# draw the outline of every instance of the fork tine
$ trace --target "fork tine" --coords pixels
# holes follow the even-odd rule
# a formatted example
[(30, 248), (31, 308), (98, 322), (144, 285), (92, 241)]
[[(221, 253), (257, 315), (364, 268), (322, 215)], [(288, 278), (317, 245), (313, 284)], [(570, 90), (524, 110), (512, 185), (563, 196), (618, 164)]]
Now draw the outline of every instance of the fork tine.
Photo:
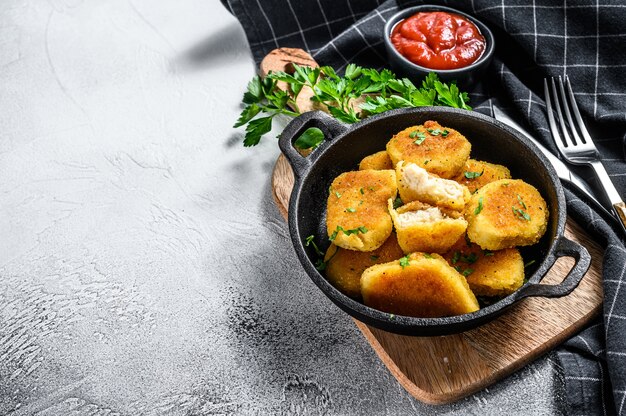
[[(573, 145), (582, 144), (583, 142), (577, 132), (574, 123), (572, 116), (569, 109), (570, 105), (575, 107), (575, 101), (573, 101), (573, 96), (569, 96), (570, 99), (566, 96), (563, 81), (559, 75), (558, 83), (561, 100), (563, 104), (563, 110), (567, 119), (567, 121), (570, 127), (570, 133), (571, 131)], [(568, 101), (570, 102), (568, 106)]]
[(552, 95), (554, 99), (554, 105), (556, 109), (557, 114), (559, 123), (563, 136), (563, 145), (566, 147), (572, 146), (573, 142), (568, 132), (568, 130), (564, 120), (563, 114), (559, 100), (555, 82), (553, 77), (551, 79), (551, 87)]
[(562, 154), (564, 143), (559, 132), (559, 130), (554, 117), (553, 110), (551, 95), (548, 84), (547, 77), (544, 81), (544, 95), (549, 125), (554, 139), (555, 144)]
[[(583, 136), (582, 142), (586, 143), (592, 143), (592, 140), (589, 134), (583, 121), (576, 102), (571, 85), (570, 81), (568, 76), (566, 76), (565, 81), (567, 85), (569, 100), (577, 122), (577, 125)], [(570, 122), (574, 131), (573, 123), (570, 121)]]

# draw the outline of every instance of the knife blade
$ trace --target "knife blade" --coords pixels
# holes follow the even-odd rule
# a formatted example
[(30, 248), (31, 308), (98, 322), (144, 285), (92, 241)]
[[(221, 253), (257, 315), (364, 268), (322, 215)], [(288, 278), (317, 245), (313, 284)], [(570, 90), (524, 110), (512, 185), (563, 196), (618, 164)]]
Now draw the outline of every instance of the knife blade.
[(601, 204), (595, 196), (591, 187), (579, 176), (570, 170), (564, 162), (563, 162), (545, 147), (520, 125), (506, 114), (500, 109), (494, 105), (492, 108), (495, 119), (520, 132), (536, 145), (539, 149), (546, 157), (552, 165), (560, 179), (571, 184), (584, 193), (592, 202), (595, 207), (606, 217), (616, 220), (614, 216)]

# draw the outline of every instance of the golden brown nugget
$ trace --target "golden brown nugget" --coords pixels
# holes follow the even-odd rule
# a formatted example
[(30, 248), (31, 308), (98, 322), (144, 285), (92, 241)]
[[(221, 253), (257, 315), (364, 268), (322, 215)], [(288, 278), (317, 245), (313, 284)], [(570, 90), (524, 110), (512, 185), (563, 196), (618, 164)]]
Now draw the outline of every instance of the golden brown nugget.
[(396, 166), (396, 176), (398, 184), (398, 190), (400, 197), (403, 202), (419, 201), (441, 207), (445, 207), (457, 210), (462, 211), (472, 195), (466, 187), (453, 180), (441, 178), (428, 172), (416, 164), (411, 162), (400, 161)]
[(460, 173), (452, 179), (465, 186), (469, 189), (470, 193), (473, 193), (488, 183), (501, 179), (510, 179), (511, 175), (509, 169), (505, 166), (477, 160), (473, 159), (469, 159)]
[(387, 144), (386, 149), (394, 165), (402, 160), (415, 163), (428, 171), (449, 180), (459, 174), (469, 157), (471, 149), (471, 144), (462, 134), (455, 130), (441, 125), (434, 121), (427, 121), (422, 125), (410, 127), (396, 134)]
[(341, 173), (332, 183), (327, 201), (327, 232), (330, 239), (335, 245), (347, 249), (362, 251), (373, 251), (382, 245), (392, 232), (392, 221), (387, 208), (387, 199), (396, 197), (397, 189), (395, 171), (391, 170), (361, 170)]
[(433, 206), (417, 201), (410, 202), (396, 209), (393, 208), (393, 202), (390, 198), (387, 203), (397, 234), (398, 242), (405, 253), (411, 253), (417, 251), (444, 253), (466, 232), (467, 222), (458, 211)]
[(359, 165), (359, 170), (368, 170), (366, 169), (382, 170), (393, 169), (393, 165), (391, 160), (387, 152), (384, 150), (363, 158)]
[(372, 265), (389, 262), (401, 258), (404, 254), (397, 241), (396, 234), (392, 233), (382, 246), (375, 250), (368, 252), (363, 252), (343, 249), (331, 244), (326, 253), (324, 260), (326, 263), (325, 273), (328, 280), (338, 289), (343, 293), (358, 300), (361, 296), (360, 278), (364, 270)]
[(464, 275), (473, 293), (478, 296), (506, 296), (518, 290), (523, 284), (525, 275), (523, 259), (518, 249), (511, 248), (495, 251), (483, 250), (477, 245), (468, 241), (464, 236), (443, 256), (455, 270)]
[(466, 208), (466, 216), (468, 223), (467, 234), (470, 240), (484, 249), (497, 250), (519, 246), (525, 246), (537, 243), (546, 231), (549, 214), (546, 203), (536, 188), (522, 180), (502, 179), (488, 184), (479, 189), (472, 197)]
[(465, 278), (454, 269), (438, 254), (414, 253), (399, 260), (370, 267), (364, 271), (361, 280), (361, 292), (366, 305), (385, 312), (414, 317), (439, 317), (459, 315), (479, 311), (479, 305), (475, 296), (470, 289)]

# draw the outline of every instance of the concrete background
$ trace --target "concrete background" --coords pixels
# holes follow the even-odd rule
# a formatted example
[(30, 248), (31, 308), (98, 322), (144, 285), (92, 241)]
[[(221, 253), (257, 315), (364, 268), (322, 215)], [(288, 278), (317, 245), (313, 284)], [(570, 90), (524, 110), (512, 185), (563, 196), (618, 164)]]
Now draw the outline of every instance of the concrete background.
[(145, 0), (4, 0), (0, 9), (0, 406), (1, 415), (203, 415), (208, 414), (389, 415), (413, 414), (550, 415), (562, 413), (562, 378), (549, 355), (490, 388), (457, 403), (438, 407), (422, 404), (407, 394), (381, 363), (348, 316), (329, 302), (302, 271), (291, 246), (286, 225), (274, 206), (268, 181), (279, 151), (274, 138), (280, 127), (252, 150), (242, 147), (242, 132), (231, 129), (238, 115), (241, 96), (255, 69), (239, 24), (216, 0), (149, 1)]

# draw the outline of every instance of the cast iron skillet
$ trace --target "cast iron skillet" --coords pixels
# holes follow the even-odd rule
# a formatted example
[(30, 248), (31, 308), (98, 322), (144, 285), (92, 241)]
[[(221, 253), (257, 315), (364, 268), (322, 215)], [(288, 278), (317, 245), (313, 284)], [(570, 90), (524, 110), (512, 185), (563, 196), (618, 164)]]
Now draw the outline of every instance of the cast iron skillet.
[[(279, 145), (294, 171), (295, 181), (288, 210), (290, 235), (296, 252), (302, 265), (312, 280), (336, 305), (355, 318), (365, 323), (384, 330), (407, 335), (424, 336), (443, 335), (468, 330), (495, 318), (516, 302), (530, 296), (561, 297), (575, 289), (590, 266), (590, 255), (585, 248), (563, 236), (566, 218), (566, 208), (563, 190), (555, 171), (543, 154), (521, 134), (490, 117), (475, 112), (443, 107), (423, 107), (419, 108), (394, 110), (368, 118), (351, 126), (344, 125), (321, 111), (308, 112), (291, 121), (280, 136)], [(312, 247), (304, 245), (308, 236), (314, 235), (316, 244), (325, 251), (329, 244), (326, 229), (326, 204), (329, 186), (335, 177), (343, 172), (358, 169), (358, 163), (363, 157), (384, 149), (387, 142), (394, 134), (410, 126), (421, 124), (428, 120), (435, 120), (444, 126), (454, 128), (466, 136), (472, 145), (471, 157), (508, 166), (514, 178), (523, 179), (537, 188), (547, 202), (550, 215), (546, 233), (539, 243), (521, 251), (526, 263), (532, 259), (536, 262), (525, 270), (530, 280), (517, 291), (503, 299), (474, 313), (442, 318), (419, 318), (393, 315), (369, 307), (343, 294), (328, 282), (315, 267), (317, 256)], [(327, 139), (307, 157), (303, 157), (293, 146), (295, 139), (309, 127), (319, 127)], [(575, 258), (575, 264), (563, 281), (556, 285), (538, 284), (559, 257), (568, 256)]]

